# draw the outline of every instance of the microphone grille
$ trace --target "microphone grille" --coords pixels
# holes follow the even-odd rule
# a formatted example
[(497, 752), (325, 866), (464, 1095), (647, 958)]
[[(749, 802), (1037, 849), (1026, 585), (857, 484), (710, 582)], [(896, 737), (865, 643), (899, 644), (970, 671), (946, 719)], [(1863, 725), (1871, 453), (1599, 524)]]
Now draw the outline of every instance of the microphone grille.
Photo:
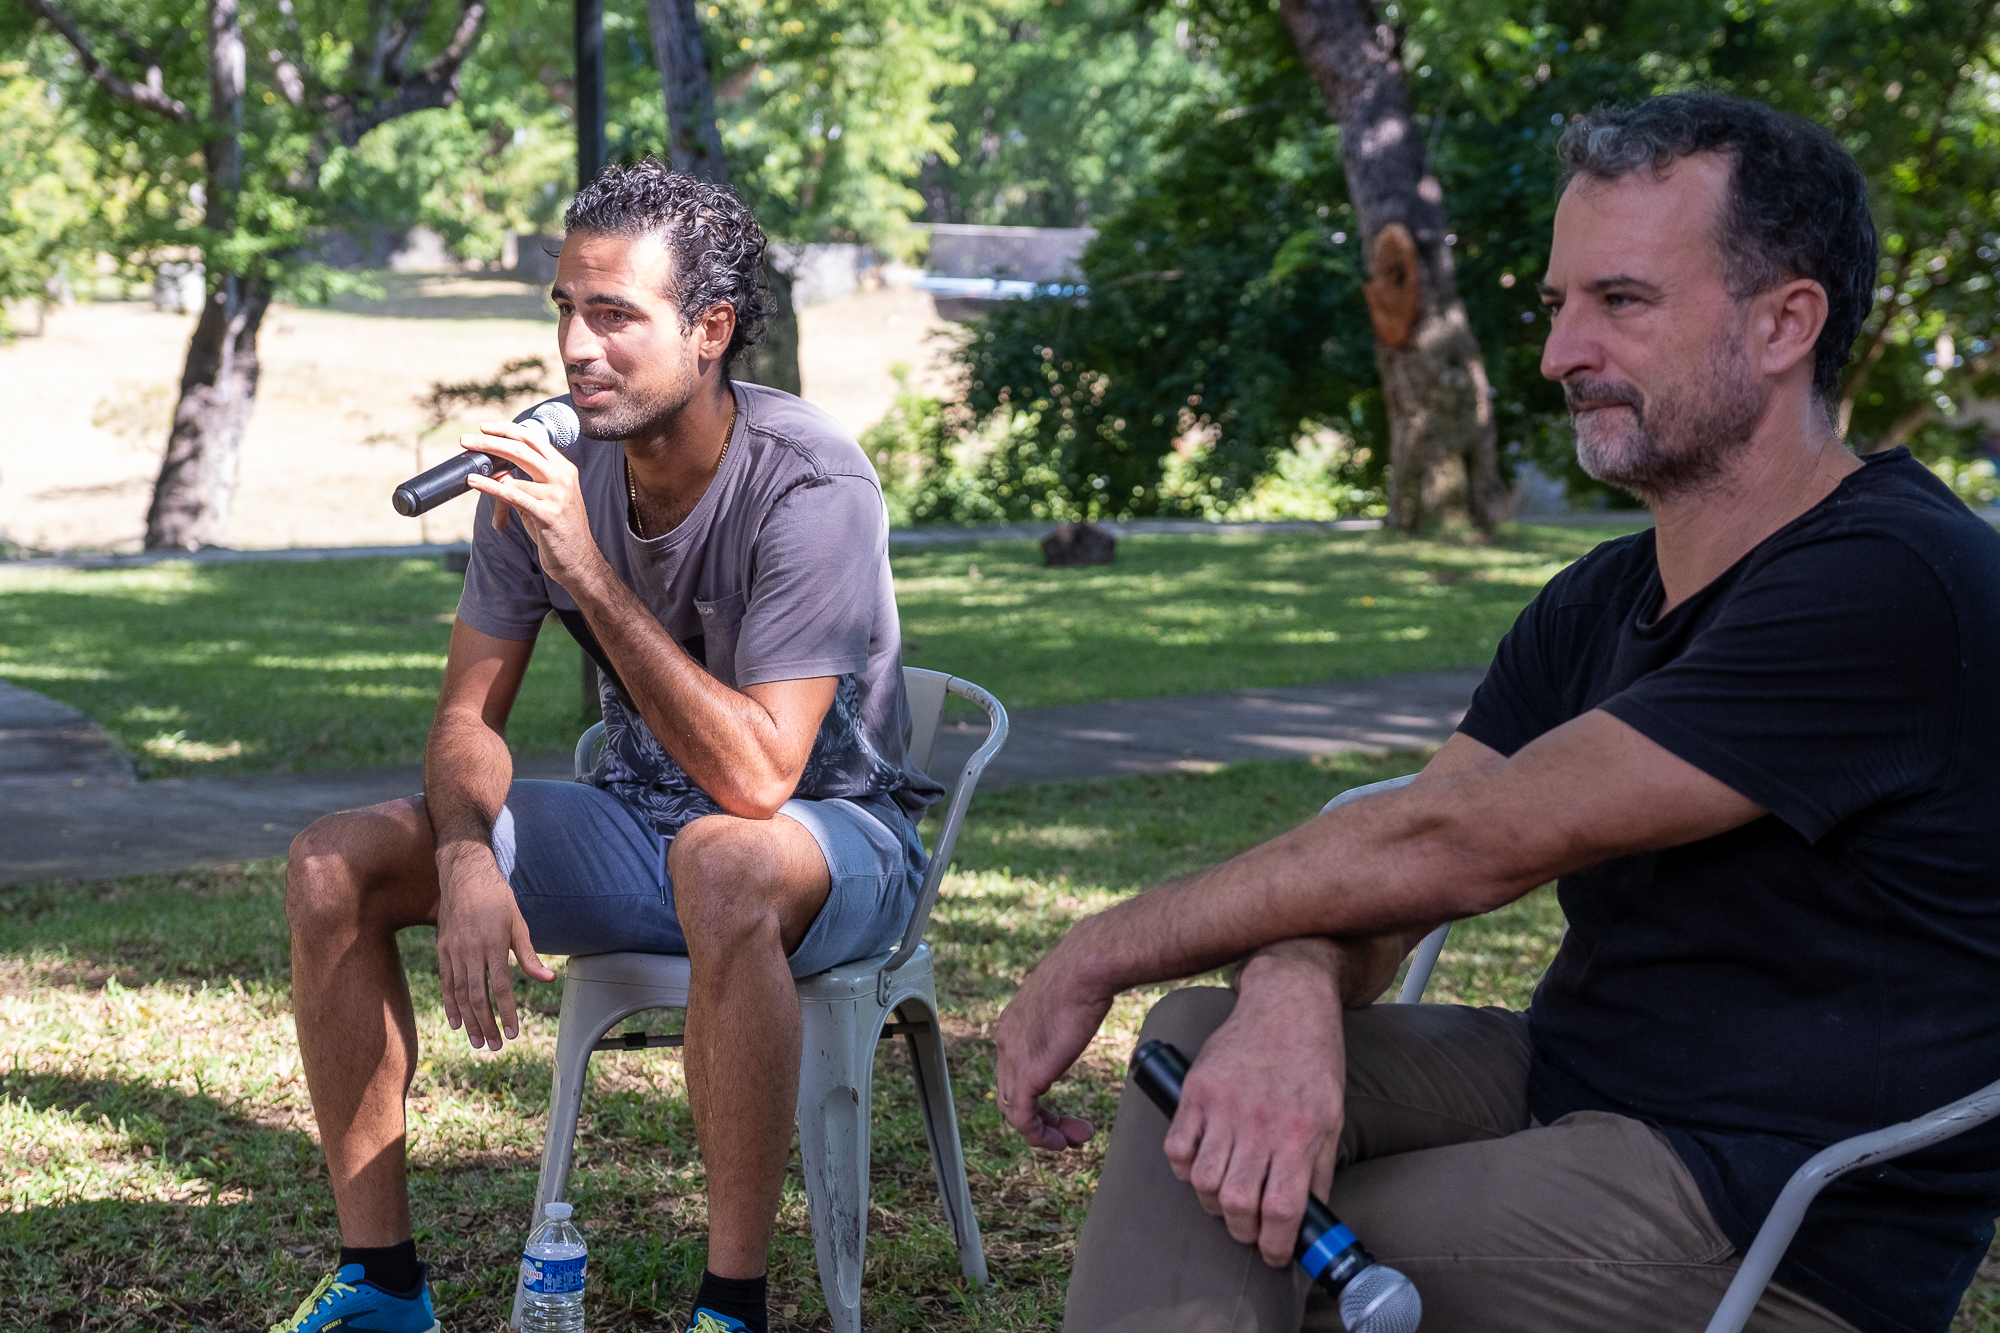
[(1421, 1300), (1413, 1284), (1401, 1272), (1376, 1263), (1361, 1272), (1343, 1290), (1339, 1299), (1342, 1320), (1349, 1333), (1415, 1333), (1421, 1317)]
[(542, 425), (548, 431), (552, 445), (561, 450), (567, 450), (581, 437), (581, 428), (579, 419), (572, 405), (558, 399), (540, 404), (529, 413), (528, 419)]

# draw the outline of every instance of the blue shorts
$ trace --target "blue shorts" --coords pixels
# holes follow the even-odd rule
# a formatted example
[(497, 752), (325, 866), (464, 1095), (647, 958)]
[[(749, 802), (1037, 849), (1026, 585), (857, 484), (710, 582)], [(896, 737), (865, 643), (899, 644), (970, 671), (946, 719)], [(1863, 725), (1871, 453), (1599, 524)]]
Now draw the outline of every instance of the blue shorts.
[[(511, 883), (537, 953), (562, 955), (623, 951), (686, 954), (687, 946), (676, 916), (666, 853), (672, 840), (657, 832), (636, 808), (609, 792), (578, 782), (522, 780), (514, 782), (493, 831), (492, 844), (502, 872)], [(888, 950), (905, 930), (925, 873), (926, 855), (913, 823), (904, 818), (883, 819), (865, 805), (844, 799), (792, 800), (780, 810), (810, 831), (826, 860), (832, 882), (828, 899), (789, 962), (792, 975), (799, 978)]]

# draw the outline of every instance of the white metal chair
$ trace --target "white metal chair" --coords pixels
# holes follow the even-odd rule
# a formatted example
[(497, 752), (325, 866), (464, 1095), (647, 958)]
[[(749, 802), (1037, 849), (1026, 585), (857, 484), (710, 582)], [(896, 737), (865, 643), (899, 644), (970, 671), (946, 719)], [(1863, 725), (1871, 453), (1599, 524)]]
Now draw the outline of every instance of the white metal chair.
[[(1956, 1136), (2000, 1116), (2000, 1082), (1996, 1082), (1918, 1118), (1838, 1142), (1815, 1155), (1793, 1173), (1758, 1232), (1704, 1333), (1741, 1333), (1802, 1222), (1806, 1209), (1826, 1186), (1852, 1171), (1893, 1159)], [(1395, 1003), (1419, 1003), (1451, 928), (1449, 922), (1425, 937), (1416, 949)], [(1408, 775), (1348, 790), (1327, 803), (1326, 809), (1410, 784), (1416, 775)]]
[[(899, 945), (892, 951), (797, 980), (803, 1020), (803, 1056), (796, 1110), (801, 1154), (821, 1283), (837, 1333), (858, 1333), (869, 1189), (873, 1064), (879, 1040), (903, 1035), (911, 1052), (922, 1113), (942, 1200), (966, 1276), (983, 1285), (988, 1275), (967, 1180), (949, 1080), (930, 955), (922, 936), (978, 779), (1007, 737), (1006, 709), (982, 687), (938, 671), (903, 669), (913, 722), (909, 756), (918, 767), (928, 769), (948, 695), (963, 697), (986, 711), (990, 734), (961, 770), (933, 850), (929, 870)], [(680, 1035), (627, 1034), (607, 1040), (606, 1031), (641, 1010), (686, 1007), (690, 975), (687, 956), (618, 952), (570, 957), (566, 966), (549, 1117), (533, 1216), (564, 1196), (588, 1060), (593, 1053), (682, 1045)], [(577, 747), (576, 776), (586, 782), (595, 769), (603, 731), (601, 722), (587, 731)], [(519, 1328), (525, 1296), (517, 1281), (510, 1327)]]

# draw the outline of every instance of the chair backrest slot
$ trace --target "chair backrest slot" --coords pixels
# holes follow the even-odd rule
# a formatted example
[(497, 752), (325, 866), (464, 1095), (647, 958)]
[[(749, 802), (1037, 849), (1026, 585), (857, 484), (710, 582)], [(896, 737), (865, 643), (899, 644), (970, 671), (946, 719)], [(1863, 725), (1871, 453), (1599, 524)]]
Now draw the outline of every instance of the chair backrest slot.
[(929, 771), (948, 696), (947, 689), (951, 676), (947, 673), (905, 666), (902, 671), (912, 724), (907, 756), (918, 769)]

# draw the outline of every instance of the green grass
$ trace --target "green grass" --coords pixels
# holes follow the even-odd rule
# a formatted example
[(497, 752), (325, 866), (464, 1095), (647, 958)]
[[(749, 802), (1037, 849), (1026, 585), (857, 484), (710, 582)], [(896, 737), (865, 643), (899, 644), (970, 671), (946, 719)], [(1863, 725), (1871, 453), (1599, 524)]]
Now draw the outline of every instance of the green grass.
[(1127, 538), (1111, 566), (1049, 569), (1028, 542), (907, 552), (894, 558), (908, 662), (976, 678), (1013, 708), (1337, 680), (1411, 671), (1484, 666), (1515, 616), (1554, 573), (1621, 529), (1515, 528), (1492, 544), (1416, 540), (1383, 533)]
[[(1114, 566), (1047, 570), (1030, 542), (911, 549), (894, 558), (909, 663), (973, 677), (1015, 708), (1484, 665), (1511, 619), (1553, 573), (1610, 534), (1608, 529), (1518, 528), (1491, 545), (1404, 539), (1387, 534), (1127, 538)], [(0, 569), (0, 679), (62, 699), (98, 720), (147, 777), (214, 776), (416, 762), (432, 712), (461, 580), (427, 558), (308, 563), (166, 564), (134, 570)], [(546, 630), (509, 729), (518, 753), (565, 750), (579, 729), (578, 651), (564, 631)]]
[[(292, 1035), (279, 861), (219, 871), (0, 891), (0, 1133), (10, 1169), (0, 1184), (0, 1242), (16, 1295), (0, 1305), (0, 1327), (66, 1331), (208, 1328), (253, 1333), (284, 1315), (335, 1258), (335, 1222)], [(878, 1065), (865, 1306), (869, 1328), (894, 1333), (1058, 1328), (1069, 1266), (1107, 1136), (1062, 1159), (1028, 1151), (993, 1108), (992, 1023), (1022, 977), (1076, 918), (1151, 884), (1213, 862), (1309, 816), (1332, 791), (1414, 769), (1422, 755), (1243, 765), (1216, 773), (1072, 783), (990, 794), (977, 801), (932, 927), (961, 1128), (993, 1281), (981, 1290), (965, 1286), (937, 1201), (904, 1053), (886, 1043)], [(472, 1053), (443, 1023), (431, 934), (403, 936), (424, 1054), (411, 1094), (414, 1211), (448, 1329), (496, 1328), (532, 1202), (560, 987), (528, 984), (524, 1038), (499, 1056)], [(703, 1260), (704, 1197), (677, 1052), (602, 1056), (594, 1063), (571, 1188), (593, 1250), (593, 1327), (677, 1332)], [(1560, 937), (1560, 911), (1547, 890), (1455, 932), (1430, 990), (1433, 1000), (1523, 1006)], [(774, 1329), (827, 1330), (795, 1161), (773, 1256)], [(1056, 1099), (1106, 1129), (1149, 991), (1124, 997)], [(1956, 1329), (2000, 1331), (2000, 1272), (1989, 1272), (1968, 1297)]]

